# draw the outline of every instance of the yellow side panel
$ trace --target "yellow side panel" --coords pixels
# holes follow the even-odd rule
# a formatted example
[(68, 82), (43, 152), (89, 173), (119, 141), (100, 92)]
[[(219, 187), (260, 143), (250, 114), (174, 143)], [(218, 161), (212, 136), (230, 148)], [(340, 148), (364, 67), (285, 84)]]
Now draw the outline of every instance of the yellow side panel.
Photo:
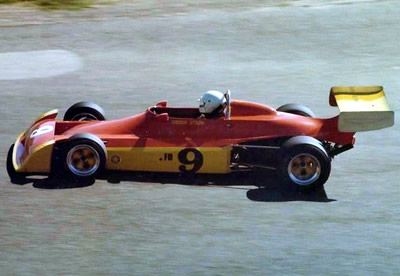
[(172, 172), (185, 172), (208, 173), (230, 173), (230, 165), (231, 147), (199, 147), (195, 148), (173, 147), (107, 147), (108, 157), (106, 168), (110, 170), (139, 171)]
[(54, 145), (54, 141), (50, 141), (43, 144), (33, 149), (31, 153), (24, 161), (20, 166), (16, 168), (16, 171), (21, 172), (37, 172), (46, 173), (50, 172), (51, 160)]

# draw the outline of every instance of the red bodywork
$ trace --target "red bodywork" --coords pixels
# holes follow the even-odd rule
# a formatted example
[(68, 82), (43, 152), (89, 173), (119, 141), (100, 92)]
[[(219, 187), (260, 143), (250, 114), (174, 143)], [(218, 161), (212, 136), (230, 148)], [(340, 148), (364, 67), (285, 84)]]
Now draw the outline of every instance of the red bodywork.
[(231, 119), (221, 117), (212, 119), (198, 118), (198, 108), (175, 108), (167, 107), (165, 102), (159, 104), (155, 107), (148, 108), (146, 112), (127, 118), (109, 121), (83, 122), (69, 122), (57, 121), (55, 133), (56, 141), (63, 140), (79, 133), (91, 133), (96, 135), (107, 142), (106, 147), (169, 147), (173, 146), (192, 147), (218, 147), (243, 143), (249, 141), (263, 140), (303, 135), (310, 136), (322, 141), (328, 141), (340, 145), (354, 144), (354, 133), (347, 133), (339, 132), (337, 125), (338, 117), (328, 119), (312, 118), (277, 111), (265, 105), (243, 101), (231, 101)]

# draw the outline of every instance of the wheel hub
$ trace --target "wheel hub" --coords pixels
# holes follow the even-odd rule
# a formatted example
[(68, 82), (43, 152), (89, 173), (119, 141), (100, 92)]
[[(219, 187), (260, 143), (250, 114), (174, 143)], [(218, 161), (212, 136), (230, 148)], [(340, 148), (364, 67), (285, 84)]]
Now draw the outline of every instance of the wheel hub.
[(100, 165), (100, 157), (97, 151), (92, 147), (88, 145), (77, 145), (71, 149), (68, 153), (66, 162), (68, 167), (73, 174), (80, 176), (88, 176), (92, 175), (96, 172)]
[(316, 181), (319, 177), (321, 173), (321, 166), (319, 160), (315, 156), (306, 153), (302, 153), (295, 156), (290, 160), (288, 167), (288, 175), (292, 181), (299, 185), (309, 185)]

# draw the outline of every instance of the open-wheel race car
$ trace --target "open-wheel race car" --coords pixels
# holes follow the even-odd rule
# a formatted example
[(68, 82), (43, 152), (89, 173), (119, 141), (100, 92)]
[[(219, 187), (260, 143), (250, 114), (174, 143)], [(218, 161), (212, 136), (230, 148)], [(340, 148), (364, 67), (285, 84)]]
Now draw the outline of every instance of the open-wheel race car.
[[(58, 110), (53, 110), (39, 116), (30, 127), (19, 136), (9, 150), (7, 162), (7, 169), (12, 183), (22, 183), (28, 175), (48, 175), (56, 179), (66, 179), (70, 181), (81, 182), (98, 178), (107, 179), (110, 173), (143, 172), (169, 172), (183, 175), (202, 174), (228, 174), (236, 171), (265, 169), (274, 171), (279, 182), (284, 187), (294, 187), (304, 190), (320, 187), (326, 182), (330, 174), (332, 157), (352, 148), (355, 142), (355, 132), (385, 128), (394, 125), (394, 112), (389, 109), (382, 86), (365, 86), (363, 87), (333, 87), (330, 92), (330, 105), (339, 107), (340, 115), (327, 119), (317, 118), (309, 108), (295, 104), (288, 104), (275, 109), (265, 105), (246, 101), (232, 100), (229, 90), (224, 94), (212, 90), (200, 99), (200, 108), (167, 107), (167, 102), (161, 102), (148, 108), (145, 112), (126, 118), (114, 120), (105, 120), (104, 111), (96, 104), (89, 102), (80, 102), (70, 107), (66, 112), (63, 120), (56, 120)], [(206, 110), (215, 98), (221, 101), (214, 111)]]

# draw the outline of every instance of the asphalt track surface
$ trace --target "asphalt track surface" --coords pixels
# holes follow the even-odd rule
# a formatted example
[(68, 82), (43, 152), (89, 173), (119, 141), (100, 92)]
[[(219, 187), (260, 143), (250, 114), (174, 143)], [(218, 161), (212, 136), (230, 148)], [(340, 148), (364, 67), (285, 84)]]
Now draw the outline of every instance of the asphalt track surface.
[[(257, 192), (255, 186), (233, 185), (228, 178), (223, 185), (196, 185), (162, 184), (163, 179), (126, 181), (114, 185), (100, 180), (93, 185), (77, 188), (60, 185), (59, 189), (47, 189), (45, 185), (14, 185), (9, 182), (5, 167), (6, 152), (13, 141), (40, 113), (59, 107), (61, 116), (69, 105), (82, 100), (94, 100), (105, 109), (109, 119), (132, 115), (166, 98), (171, 105), (192, 106), (197, 104), (197, 98), (208, 89), (231, 89), (234, 98), (265, 103), (275, 107), (291, 102), (306, 103), (318, 116), (329, 117), (338, 111), (328, 106), (328, 90), (333, 85), (384, 85), (392, 109), (399, 113), (400, 63), (398, 50), (400, 29), (400, 4), (396, 1), (328, 1), (323, 4), (317, 1), (257, 1), (249, 3), (238, 1), (199, 4), (195, 2), (184, 4), (172, 1), (162, 4), (156, 1), (141, 3), (127, 1), (114, 6), (104, 6), (78, 13), (60, 12), (48, 14), (17, 7), (0, 7), (0, 119), (0, 266), (2, 275), (346, 275), (399, 275), (400, 249), (399, 129), (398, 125), (388, 129), (357, 134), (356, 148), (335, 158), (331, 176), (326, 185), (327, 200), (290, 199), (274, 195), (273, 190)], [(38, 54), (45, 56), (39, 62), (33, 57)], [(54, 58), (54, 50), (65, 58)], [(266, 181), (256, 177), (253, 182)], [(27, 65), (37, 69), (26, 70)]]

